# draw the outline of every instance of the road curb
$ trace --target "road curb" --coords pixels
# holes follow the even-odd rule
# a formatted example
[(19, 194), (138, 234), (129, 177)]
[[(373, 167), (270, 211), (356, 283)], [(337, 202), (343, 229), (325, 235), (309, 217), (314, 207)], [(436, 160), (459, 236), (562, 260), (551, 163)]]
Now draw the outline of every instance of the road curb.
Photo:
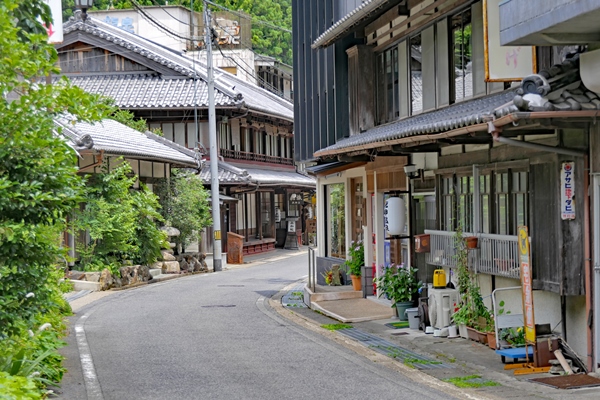
[(269, 299), (269, 306), (285, 319), (297, 325), (327, 338), (369, 360), (401, 374), (415, 383), (421, 384), (460, 399), (487, 400), (500, 400), (500, 398), (459, 388), (449, 383), (440, 380), (425, 373), (407, 366), (389, 357), (368, 348), (356, 341), (335, 331), (331, 331), (323, 328), (313, 320), (297, 313), (292, 310), (285, 307), (281, 304), (281, 298), (290, 290), (297, 286), (302, 281), (299, 281), (287, 286)]

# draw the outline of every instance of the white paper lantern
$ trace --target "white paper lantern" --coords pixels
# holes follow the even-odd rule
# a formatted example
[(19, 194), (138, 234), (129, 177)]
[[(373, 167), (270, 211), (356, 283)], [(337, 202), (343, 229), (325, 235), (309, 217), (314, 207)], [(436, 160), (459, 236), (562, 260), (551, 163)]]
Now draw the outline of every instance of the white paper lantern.
[(395, 236), (401, 235), (405, 232), (406, 214), (406, 205), (404, 199), (400, 197), (392, 197), (387, 200), (384, 209), (384, 223), (385, 229), (390, 235)]

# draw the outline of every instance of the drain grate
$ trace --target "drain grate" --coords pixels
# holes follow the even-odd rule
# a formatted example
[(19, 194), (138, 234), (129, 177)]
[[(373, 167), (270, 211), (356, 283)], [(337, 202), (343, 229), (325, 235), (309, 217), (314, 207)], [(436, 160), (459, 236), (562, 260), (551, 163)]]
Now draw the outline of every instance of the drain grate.
[(201, 306), (201, 308), (224, 308), (237, 307), (234, 305), (203, 305), (205, 306)]
[(429, 369), (452, 368), (452, 366), (421, 355), (405, 349), (374, 335), (361, 331), (355, 328), (337, 330), (339, 332), (358, 341), (365, 346), (385, 355), (396, 359), (404, 363), (417, 369)]
[(300, 285), (295, 287), (289, 291), (285, 294), (283, 296), (281, 301), (283, 306), (289, 308), (307, 308), (307, 306), (304, 302), (304, 285)]

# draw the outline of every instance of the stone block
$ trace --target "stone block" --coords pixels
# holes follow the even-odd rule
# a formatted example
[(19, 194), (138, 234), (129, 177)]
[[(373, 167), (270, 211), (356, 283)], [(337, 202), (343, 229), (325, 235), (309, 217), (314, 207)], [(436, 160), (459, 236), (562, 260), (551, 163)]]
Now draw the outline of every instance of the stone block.
[(100, 278), (100, 272), (86, 272), (85, 275), (85, 280), (89, 282), (99, 282)]
[(179, 273), (180, 271), (180, 267), (179, 262), (175, 261), (165, 261), (163, 264), (163, 273)]
[(100, 274), (99, 285), (100, 283), (101, 290), (107, 290), (114, 286), (115, 283), (112, 275), (108, 269), (104, 269)]
[(162, 251), (161, 253), (164, 261), (176, 261), (176, 259), (172, 254), (165, 251)]
[(153, 277), (155, 277), (161, 274), (162, 272), (162, 262), (161, 264), (161, 268), (151, 268), (149, 271), (150, 275)]
[(85, 272), (74, 270), (70, 271), (68, 271), (66, 275), (66, 278), (73, 280), (85, 280)]
[(149, 267), (151, 270), (154, 269), (162, 269), (163, 263), (163, 261), (159, 261), (150, 265)]
[(73, 284), (73, 290), (76, 291), (86, 290), (93, 291), (100, 291), (101, 289), (100, 283), (95, 282), (91, 282), (80, 280), (70, 280)]

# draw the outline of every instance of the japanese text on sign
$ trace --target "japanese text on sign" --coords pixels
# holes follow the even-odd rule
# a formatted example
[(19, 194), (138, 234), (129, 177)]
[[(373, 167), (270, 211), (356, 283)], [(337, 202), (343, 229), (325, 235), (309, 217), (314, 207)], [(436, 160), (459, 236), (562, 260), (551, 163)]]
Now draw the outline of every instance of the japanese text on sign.
[(560, 178), (561, 188), (561, 218), (564, 220), (570, 220), (575, 219), (575, 191), (574, 162), (563, 162), (561, 168), (561, 174)]
[(518, 233), (519, 255), (521, 270), (522, 295), (524, 316), (525, 334), (526, 341), (530, 343), (535, 343), (536, 334), (535, 333), (535, 325), (533, 303), (533, 295), (532, 280), (530, 258), (530, 252), (528, 230), (526, 226), (518, 226)]

